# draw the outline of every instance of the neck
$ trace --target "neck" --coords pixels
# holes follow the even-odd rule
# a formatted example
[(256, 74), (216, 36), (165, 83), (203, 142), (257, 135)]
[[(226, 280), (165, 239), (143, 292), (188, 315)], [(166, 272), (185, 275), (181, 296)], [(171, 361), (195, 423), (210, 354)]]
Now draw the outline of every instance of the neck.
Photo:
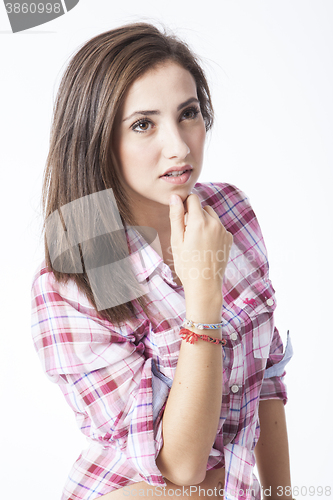
[(166, 235), (170, 236), (171, 230), (169, 215), (169, 206), (165, 205), (149, 200), (149, 203), (145, 203), (141, 201), (138, 201), (130, 207), (131, 211), (134, 216), (137, 226), (143, 226), (150, 227), (156, 230), (159, 236), (164, 240)]
[(133, 204), (131, 206), (131, 211), (134, 215), (136, 225), (155, 229), (158, 235), (159, 241), (159, 245), (155, 243), (152, 246), (158, 254), (162, 257), (165, 262), (170, 261), (172, 255), (170, 252), (170, 245), (171, 229), (169, 215), (169, 206), (165, 205), (149, 200), (149, 202), (138, 200)]

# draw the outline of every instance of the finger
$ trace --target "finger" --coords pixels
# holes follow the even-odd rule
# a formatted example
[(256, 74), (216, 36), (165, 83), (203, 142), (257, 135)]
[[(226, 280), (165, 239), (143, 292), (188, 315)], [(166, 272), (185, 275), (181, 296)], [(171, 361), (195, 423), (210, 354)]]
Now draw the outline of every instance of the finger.
[(169, 213), (171, 228), (171, 234), (172, 238), (183, 238), (184, 230), (184, 206), (181, 198), (177, 195), (171, 195), (169, 202)]
[(233, 241), (234, 239), (232, 233), (231, 234), (228, 230), (227, 233), (228, 237), (228, 241), (231, 249), (232, 244), (233, 246)]
[(205, 211), (211, 216), (220, 221), (220, 219), (218, 215), (211, 206), (207, 205), (203, 207), (204, 212)]
[(206, 212), (203, 211), (199, 197), (195, 194), (192, 193), (187, 197), (186, 202), (186, 207), (188, 214), (189, 219), (193, 217), (205, 217), (206, 213)]

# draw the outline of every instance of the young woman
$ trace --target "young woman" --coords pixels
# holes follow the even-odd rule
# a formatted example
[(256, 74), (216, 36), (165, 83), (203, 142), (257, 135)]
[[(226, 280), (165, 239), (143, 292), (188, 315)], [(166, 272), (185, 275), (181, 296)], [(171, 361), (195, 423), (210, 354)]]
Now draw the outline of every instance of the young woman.
[[(61, 389), (89, 443), (75, 463), (64, 489), (62, 500), (120, 499), (125, 496), (218, 497), (229, 499), (291, 498), (288, 450), (284, 408), (287, 399), (283, 370), (290, 356), (288, 344), (285, 352), (273, 319), (276, 298), (269, 278), (266, 250), (258, 222), (245, 194), (234, 186), (221, 183), (198, 183), (203, 161), (205, 137), (213, 122), (213, 110), (207, 81), (197, 59), (186, 44), (148, 24), (138, 23), (111, 30), (88, 41), (73, 57), (63, 77), (56, 102), (44, 187), (45, 229), (45, 260), (33, 280), (33, 340), (46, 373)], [(100, 198), (112, 192), (120, 217), (107, 205), (94, 212)], [(111, 218), (115, 234), (110, 230), (102, 246), (100, 222)], [(134, 282), (146, 285), (144, 294), (127, 295)], [(262, 489), (253, 473), (256, 455)], [(121, 300), (114, 298), (126, 281)], [(104, 257), (92, 264), (87, 261), (97, 255)], [(159, 237), (148, 237), (147, 227)], [(127, 240), (119, 236), (122, 226)], [(110, 265), (121, 260), (119, 268)]]

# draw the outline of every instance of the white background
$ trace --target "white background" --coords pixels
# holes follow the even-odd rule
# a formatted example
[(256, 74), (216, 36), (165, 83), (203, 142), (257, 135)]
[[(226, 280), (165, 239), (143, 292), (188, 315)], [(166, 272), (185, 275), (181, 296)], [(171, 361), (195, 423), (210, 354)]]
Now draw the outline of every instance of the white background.
[(215, 127), (209, 139), (203, 174), (199, 180), (231, 182), (248, 194), (263, 231), (270, 260), (271, 278), (277, 293), (276, 323), (284, 340), (289, 328), (295, 353), (287, 374), (289, 401), (286, 407), (288, 421), (293, 485), (302, 489), (296, 498), (314, 498), (305, 490), (312, 486), (332, 486), (331, 494), (322, 497), (333, 499), (332, 458), (332, 306), (332, 196), (333, 34), (333, 2), (329, 0), (283, 0), (155, 1), (81, 0), (73, 10), (53, 22), (12, 35), (4, 6), (0, 4), (0, 45), (1, 63), (0, 98), (1, 120), (0, 176), (1, 182), (1, 386), (1, 469), (0, 496), (5, 499), (59, 500), (66, 477), (85, 442), (76, 426), (74, 416), (57, 387), (47, 380), (41, 369), (30, 335), (30, 287), (33, 273), (42, 258), (40, 195), (43, 170), (47, 154), (53, 100), (66, 62), (77, 47), (94, 35), (125, 23), (141, 20), (163, 23), (188, 42), (203, 59), (211, 87), (217, 117)]

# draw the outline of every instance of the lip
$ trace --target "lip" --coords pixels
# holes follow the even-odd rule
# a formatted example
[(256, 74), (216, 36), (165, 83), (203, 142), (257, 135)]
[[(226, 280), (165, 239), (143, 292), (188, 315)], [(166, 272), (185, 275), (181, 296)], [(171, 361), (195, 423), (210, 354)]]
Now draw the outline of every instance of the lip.
[(175, 185), (185, 184), (190, 178), (192, 173), (192, 169), (190, 170), (188, 170), (179, 176), (161, 176), (161, 178), (162, 180)]
[(191, 170), (192, 172), (193, 168), (191, 165), (187, 164), (188, 165), (180, 166), (175, 166), (171, 167), (164, 172), (160, 177), (166, 176), (165, 175), (175, 171), (190, 170)]

